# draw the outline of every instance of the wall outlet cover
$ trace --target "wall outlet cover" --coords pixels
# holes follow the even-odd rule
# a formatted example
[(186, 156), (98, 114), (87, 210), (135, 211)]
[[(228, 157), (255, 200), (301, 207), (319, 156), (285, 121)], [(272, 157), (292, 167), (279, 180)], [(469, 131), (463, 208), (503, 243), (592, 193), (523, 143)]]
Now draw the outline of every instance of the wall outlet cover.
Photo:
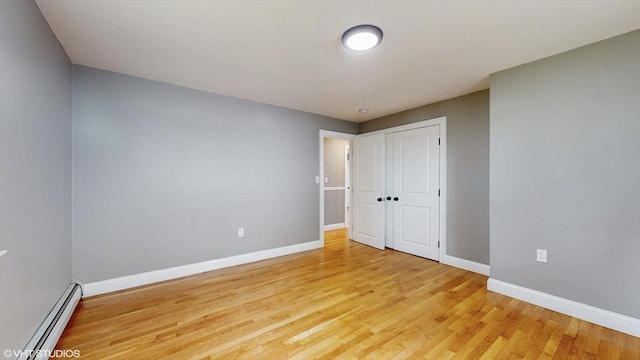
[(547, 263), (547, 250), (543, 249), (537, 249), (536, 252), (536, 260), (539, 262)]

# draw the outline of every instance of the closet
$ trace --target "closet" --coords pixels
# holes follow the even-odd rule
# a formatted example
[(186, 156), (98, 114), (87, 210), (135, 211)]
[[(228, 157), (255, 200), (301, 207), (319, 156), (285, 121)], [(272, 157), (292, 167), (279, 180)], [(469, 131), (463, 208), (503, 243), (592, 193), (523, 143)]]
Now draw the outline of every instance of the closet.
[(352, 236), (354, 240), (379, 249), (387, 247), (419, 256), (438, 261), (441, 232), (441, 150), (441, 129), (446, 119), (442, 118), (419, 123), (426, 126), (407, 128), (407, 126), (359, 136), (353, 143), (353, 227)]

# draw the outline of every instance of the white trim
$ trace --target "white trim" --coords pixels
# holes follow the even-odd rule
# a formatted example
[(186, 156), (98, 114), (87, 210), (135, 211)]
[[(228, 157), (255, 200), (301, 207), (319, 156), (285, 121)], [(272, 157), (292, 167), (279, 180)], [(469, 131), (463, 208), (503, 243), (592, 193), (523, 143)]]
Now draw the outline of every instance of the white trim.
[(219, 259), (147, 272), (116, 278), (95, 282), (83, 284), (83, 297), (87, 297), (130, 288), (201, 273), (228, 267), (259, 261), (272, 258), (306, 251), (321, 248), (322, 244), (319, 240), (298, 244), (265, 250)]
[(487, 276), (489, 276), (490, 272), (490, 266), (488, 265), (472, 261), (456, 257), (449, 255), (445, 255), (441, 262), (443, 264), (455, 267)]
[(441, 141), (440, 145), (440, 188), (441, 192), (440, 201), (440, 239), (439, 262), (446, 258), (446, 246), (447, 242), (446, 229), (446, 217), (447, 211), (446, 207), (447, 191), (447, 135), (447, 116), (436, 118), (422, 121), (394, 127), (379, 130), (361, 134), (358, 136), (367, 136), (379, 134), (386, 134), (414, 129), (436, 125), (440, 125), (440, 137)]
[(324, 187), (324, 191), (343, 191), (347, 188), (344, 186), (337, 186), (333, 187)]
[(342, 229), (345, 227), (345, 223), (338, 223), (334, 224), (324, 225), (324, 231), (328, 231), (333, 230)]
[(640, 319), (638, 319), (606, 310), (535, 290), (512, 284), (491, 278), (487, 280), (487, 289), (502, 294), (549, 309), (561, 313), (603, 326), (618, 331), (638, 337), (640, 337)]
[(447, 208), (446, 204), (447, 194), (447, 128), (447, 117), (443, 117), (433, 120), (438, 122), (440, 126), (440, 196), (440, 222), (439, 226), (440, 234), (440, 250), (439, 257), (441, 261), (447, 257), (446, 248), (447, 244), (446, 227), (447, 222), (446, 220)]
[(366, 136), (380, 134), (384, 134), (409, 130), (436, 125), (442, 125), (443, 122), (446, 122), (446, 116), (425, 120), (404, 125), (392, 127), (364, 133), (357, 135), (360, 136)]
[[(344, 160), (345, 158), (344, 171), (345, 188), (344, 197), (344, 219), (345, 227), (350, 228), (350, 217), (351, 209), (350, 198), (351, 194), (350, 189), (351, 184), (350, 153), (350, 149), (351, 143), (345, 145), (345, 149)], [(350, 239), (350, 230), (348, 235)]]
[(319, 179), (321, 180), (319, 183), (319, 229), (320, 247), (324, 247), (324, 194), (325, 188), (323, 178), (324, 180), (324, 138), (338, 138), (351, 140), (356, 138), (358, 135), (325, 130), (320, 129), (319, 132)]

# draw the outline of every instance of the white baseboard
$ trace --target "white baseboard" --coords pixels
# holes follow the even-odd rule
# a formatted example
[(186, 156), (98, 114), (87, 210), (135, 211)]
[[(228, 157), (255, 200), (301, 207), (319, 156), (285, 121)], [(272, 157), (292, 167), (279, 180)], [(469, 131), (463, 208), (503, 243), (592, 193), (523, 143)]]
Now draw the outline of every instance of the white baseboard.
[(253, 262), (310, 250), (317, 249), (322, 247), (322, 242), (318, 240), (294, 245), (260, 251), (219, 259), (142, 273), (116, 278), (95, 282), (82, 284), (83, 290), (83, 297), (92, 296), (135, 287), (196, 274), (219, 269)]
[(324, 231), (327, 231), (340, 229), (345, 228), (345, 223), (338, 223), (334, 224), (324, 225)]
[(508, 283), (491, 278), (487, 280), (487, 289), (502, 294), (580, 319), (637, 337), (640, 337), (640, 319), (634, 318), (570, 300), (535, 290)]
[(490, 271), (490, 266), (480, 263), (460, 258), (448, 255), (445, 255), (444, 259), (440, 262), (443, 264), (452, 266), (466, 270), (484, 275), (489, 277)]

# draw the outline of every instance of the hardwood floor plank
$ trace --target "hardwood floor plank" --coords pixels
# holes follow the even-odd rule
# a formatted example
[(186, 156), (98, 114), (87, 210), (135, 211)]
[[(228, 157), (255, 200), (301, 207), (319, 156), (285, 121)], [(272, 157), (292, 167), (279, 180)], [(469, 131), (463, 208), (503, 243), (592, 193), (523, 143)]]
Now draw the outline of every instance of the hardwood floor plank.
[(640, 360), (640, 339), (573, 318), (486, 290), (487, 277), (393, 250), (380, 251), (348, 240), (344, 229), (326, 233), (325, 248), (215, 271), (81, 300), (56, 348), (80, 350), (82, 359), (434, 359), (562, 359), (579, 358)]

